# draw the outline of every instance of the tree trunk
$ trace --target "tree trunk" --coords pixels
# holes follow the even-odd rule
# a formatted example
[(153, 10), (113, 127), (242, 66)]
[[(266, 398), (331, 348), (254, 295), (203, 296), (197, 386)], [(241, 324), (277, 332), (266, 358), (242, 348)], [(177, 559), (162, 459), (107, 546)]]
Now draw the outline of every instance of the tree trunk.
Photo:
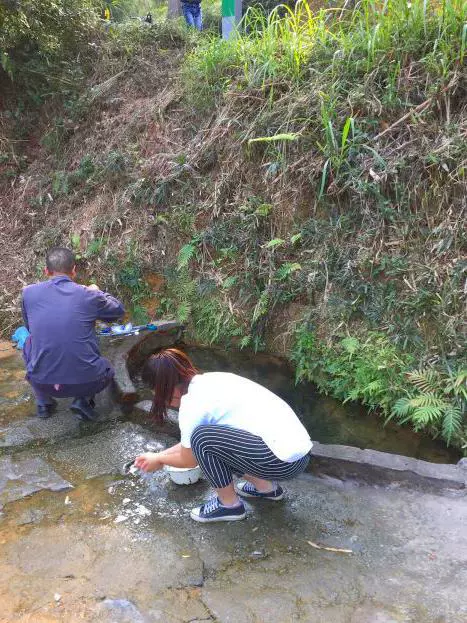
[(177, 17), (181, 15), (181, 5), (180, 0), (168, 0), (168, 11), (167, 15), (168, 19), (172, 19)]

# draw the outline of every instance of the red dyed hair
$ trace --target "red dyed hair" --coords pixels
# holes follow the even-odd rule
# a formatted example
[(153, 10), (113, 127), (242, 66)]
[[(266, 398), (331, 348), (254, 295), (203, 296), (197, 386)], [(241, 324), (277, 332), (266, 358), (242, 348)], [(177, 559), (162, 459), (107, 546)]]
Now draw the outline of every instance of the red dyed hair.
[(170, 348), (161, 351), (151, 356), (147, 361), (144, 367), (142, 377), (144, 382), (148, 384), (154, 391), (151, 414), (158, 424), (162, 424), (167, 415), (167, 407), (171, 400), (176, 386), (182, 384), (188, 385), (191, 380), (198, 372), (187, 355), (178, 349)]

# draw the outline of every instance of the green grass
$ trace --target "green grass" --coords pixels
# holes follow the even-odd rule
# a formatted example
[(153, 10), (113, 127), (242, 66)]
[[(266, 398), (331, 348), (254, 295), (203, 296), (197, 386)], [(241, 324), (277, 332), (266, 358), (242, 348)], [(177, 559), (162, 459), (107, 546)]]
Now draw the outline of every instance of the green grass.
[[(293, 348), (299, 373), (342, 400), (359, 400), (371, 408), (413, 424), (462, 447), (466, 419), (452, 392), (427, 405), (433, 421), (423, 420), (427, 413), (417, 410), (418, 396), (405, 373), (432, 364), (442, 379), (444, 366), (462, 370), (465, 364), (462, 291), (466, 264), (461, 261), (467, 150), (461, 128), (465, 126), (467, 3), (460, 0), (391, 0), (384, 2), (364, 0), (347, 9), (337, 8), (312, 11), (306, 2), (298, 2), (294, 9), (279, 6), (268, 15), (257, 9), (247, 11), (239, 37), (226, 42), (214, 36), (202, 37), (187, 55), (183, 69), (186, 103), (218, 115), (225, 134), (216, 144), (226, 185), (232, 168), (232, 187), (243, 192), (227, 192), (219, 214), (201, 231), (190, 232), (191, 241), (183, 249), (184, 261), (197, 285), (209, 276), (219, 283), (232, 283), (233, 312), (243, 331), (241, 345), (259, 348), (280, 336), (267, 334), (278, 311), (292, 301), (303, 305), (305, 321), (298, 319), (300, 335)], [(244, 198), (250, 189), (262, 197)]]
[(330, 9), (313, 12), (305, 1), (299, 1), (293, 10), (279, 6), (267, 16), (256, 8), (247, 12), (242, 25), (242, 35), (228, 42), (222, 41), (216, 37), (208, 38), (195, 49), (188, 60), (187, 75), (191, 74), (193, 86), (198, 95), (213, 97), (227, 90), (235, 80), (244, 88), (273, 86), (282, 80), (287, 80), (289, 86), (306, 81), (313, 75), (319, 75), (322, 82), (334, 83), (337, 93), (355, 89), (357, 79), (366, 79), (373, 73), (372, 80), (388, 91), (385, 98), (391, 98), (395, 86), (412, 57), (417, 58), (421, 67), (433, 81), (431, 87), (435, 89), (439, 81), (446, 77), (456, 64), (462, 64), (465, 58), (466, 40), (467, 4), (462, 0), (431, 1), (427, 0), (415, 0), (409, 3), (404, 0), (394, 0), (383, 3), (372, 0), (361, 0), (353, 10)]

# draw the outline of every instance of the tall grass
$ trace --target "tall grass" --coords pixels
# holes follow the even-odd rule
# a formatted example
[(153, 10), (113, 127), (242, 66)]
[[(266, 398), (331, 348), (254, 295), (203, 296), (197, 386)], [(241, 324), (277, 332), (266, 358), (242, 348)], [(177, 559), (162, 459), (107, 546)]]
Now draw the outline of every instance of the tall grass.
[(300, 0), (293, 9), (281, 5), (267, 15), (257, 9), (249, 9), (243, 20), (239, 36), (232, 41), (221, 41), (216, 37), (208, 38), (189, 56), (187, 73), (195, 90), (204, 98), (208, 95), (213, 96), (226, 89), (234, 78), (247, 87), (264, 87), (278, 81), (303, 82), (312, 74), (318, 72), (332, 80), (339, 79), (341, 88), (347, 88), (364, 75), (376, 71), (387, 87), (396, 84), (403, 68), (414, 57), (435, 81), (444, 77), (458, 64), (462, 64), (465, 60), (467, 32), (467, 2), (463, 0), (388, 0), (384, 2), (373, 0), (362, 0), (352, 9), (324, 9), (314, 12), (305, 0)]

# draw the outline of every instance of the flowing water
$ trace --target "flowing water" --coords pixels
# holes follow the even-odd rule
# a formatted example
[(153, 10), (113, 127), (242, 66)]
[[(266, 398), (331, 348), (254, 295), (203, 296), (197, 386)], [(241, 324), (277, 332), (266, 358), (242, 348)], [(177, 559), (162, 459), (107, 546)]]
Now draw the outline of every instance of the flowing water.
[[(343, 404), (331, 398), (320, 394), (312, 384), (306, 383), (296, 385), (293, 368), (283, 359), (269, 355), (235, 351), (226, 351), (210, 347), (188, 346), (183, 348), (201, 371), (227, 371), (246, 377), (265, 386), (289, 403), (301, 418), (308, 430), (312, 439), (322, 443), (348, 445), (394, 453), (440, 463), (456, 463), (460, 457), (460, 453), (429, 437), (391, 423), (383, 427), (383, 420), (375, 414), (371, 414), (361, 406), (350, 404)], [(135, 379), (141, 396), (148, 400), (152, 393), (143, 384), (140, 379)]]

